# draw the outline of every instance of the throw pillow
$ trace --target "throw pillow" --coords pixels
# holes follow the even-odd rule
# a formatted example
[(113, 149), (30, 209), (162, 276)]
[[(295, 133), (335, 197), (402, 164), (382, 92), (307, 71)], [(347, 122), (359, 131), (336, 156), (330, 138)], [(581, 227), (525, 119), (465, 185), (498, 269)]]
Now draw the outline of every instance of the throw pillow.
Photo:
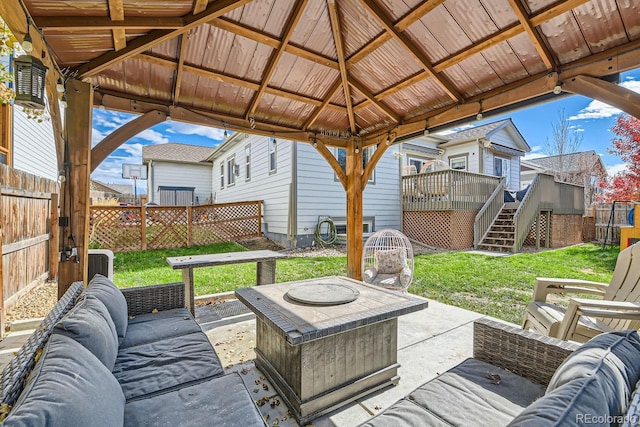
[(406, 259), (405, 250), (401, 248), (394, 248), (396, 249), (382, 250), (375, 252), (375, 256), (378, 272), (378, 273), (391, 274), (399, 273), (406, 265)]
[(108, 310), (116, 329), (118, 337), (118, 342), (121, 343), (126, 333), (126, 329), (128, 324), (128, 316), (127, 303), (121, 291), (117, 288), (113, 282), (103, 275), (96, 274), (89, 284), (84, 293), (97, 298), (105, 305)]

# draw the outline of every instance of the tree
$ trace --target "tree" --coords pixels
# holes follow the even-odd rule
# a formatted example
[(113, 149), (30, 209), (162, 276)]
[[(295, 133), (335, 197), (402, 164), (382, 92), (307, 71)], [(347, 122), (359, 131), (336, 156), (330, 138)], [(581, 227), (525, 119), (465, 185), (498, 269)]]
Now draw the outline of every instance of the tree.
[(570, 126), (569, 121), (563, 108), (558, 110), (558, 121), (552, 124), (552, 139), (546, 138), (544, 146), (544, 151), (548, 156), (557, 155), (561, 156), (567, 154), (577, 152), (582, 142), (583, 137)]
[[(0, 62), (0, 103), (5, 104), (11, 101), (14, 96), (14, 91), (9, 87), (9, 83), (13, 81), (13, 77), (5, 65)], [(12, 52), (17, 41), (1, 17), (0, 19), (0, 56), (7, 56)]]
[(627, 164), (627, 169), (617, 174), (608, 182), (604, 184), (604, 201), (609, 202), (617, 200), (640, 200), (640, 120), (628, 115), (620, 115), (617, 120), (616, 124), (611, 130), (618, 136), (612, 140), (612, 147), (606, 151), (621, 158)]

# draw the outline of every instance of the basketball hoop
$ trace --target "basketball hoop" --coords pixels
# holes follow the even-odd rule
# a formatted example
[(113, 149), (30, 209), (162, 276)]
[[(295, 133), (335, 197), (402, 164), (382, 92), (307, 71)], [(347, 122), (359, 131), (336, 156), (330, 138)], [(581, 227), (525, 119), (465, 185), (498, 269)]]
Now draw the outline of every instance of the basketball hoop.
[(137, 200), (137, 180), (147, 180), (147, 169), (145, 165), (137, 164), (122, 164), (122, 179), (134, 179), (134, 204), (138, 205)]

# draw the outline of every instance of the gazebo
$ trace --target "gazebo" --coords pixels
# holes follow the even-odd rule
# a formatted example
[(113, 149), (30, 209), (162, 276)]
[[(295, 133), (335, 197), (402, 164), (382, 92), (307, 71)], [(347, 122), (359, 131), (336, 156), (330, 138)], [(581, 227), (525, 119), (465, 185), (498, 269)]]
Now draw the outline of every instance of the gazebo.
[[(33, 41), (33, 55), (48, 67), (46, 81), (61, 173), (66, 177), (62, 191), (66, 200), (60, 215), (70, 218), (62, 239), (71, 239), (78, 248), (79, 263), (61, 262), (58, 292), (62, 293), (73, 281), (87, 279), (89, 177), (92, 170), (114, 150), (137, 133), (170, 117), (175, 120), (294, 140), (313, 145), (334, 170), (345, 189), (347, 201), (348, 276), (361, 279), (362, 239), (362, 192), (374, 167), (388, 147), (405, 138), (475, 119), (480, 113), (485, 117), (573, 92), (597, 99), (640, 118), (640, 95), (616, 85), (619, 73), (640, 67), (640, 6), (633, 0), (182, 0), (148, 2), (136, 0), (47, 0), (2, 0), (0, 14), (20, 41), (28, 33)], [(99, 106), (140, 115), (91, 148), (92, 108)], [(346, 148), (346, 169), (342, 169), (329, 147)], [(375, 154), (363, 165), (363, 147), (376, 146)], [(58, 100), (64, 96), (67, 103), (63, 118)]]

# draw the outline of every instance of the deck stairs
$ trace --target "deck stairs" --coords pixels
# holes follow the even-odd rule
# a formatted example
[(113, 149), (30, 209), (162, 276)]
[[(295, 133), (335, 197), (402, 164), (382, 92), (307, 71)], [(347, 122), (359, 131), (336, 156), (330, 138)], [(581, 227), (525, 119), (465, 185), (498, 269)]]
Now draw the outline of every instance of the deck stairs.
[(478, 249), (482, 250), (498, 252), (511, 252), (515, 243), (515, 227), (513, 218), (520, 203), (505, 203), (478, 246)]

